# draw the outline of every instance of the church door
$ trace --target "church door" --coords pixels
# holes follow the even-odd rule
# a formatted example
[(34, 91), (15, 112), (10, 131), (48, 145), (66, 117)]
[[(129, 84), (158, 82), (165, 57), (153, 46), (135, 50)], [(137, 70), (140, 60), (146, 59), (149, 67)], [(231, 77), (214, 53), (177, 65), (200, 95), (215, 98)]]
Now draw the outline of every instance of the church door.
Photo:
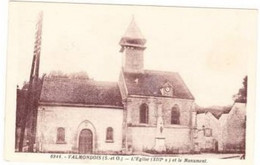
[(83, 129), (80, 133), (79, 138), (79, 153), (82, 154), (87, 154), (92, 153), (93, 147), (93, 135), (91, 131), (92, 130), (87, 129)]

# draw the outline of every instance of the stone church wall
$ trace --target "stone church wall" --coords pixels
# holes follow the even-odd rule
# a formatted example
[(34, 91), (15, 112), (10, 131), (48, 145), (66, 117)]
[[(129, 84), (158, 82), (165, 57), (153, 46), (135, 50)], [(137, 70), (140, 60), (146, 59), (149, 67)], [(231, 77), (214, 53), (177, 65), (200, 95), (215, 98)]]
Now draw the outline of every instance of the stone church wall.
[[(189, 136), (190, 131), (189, 128), (180, 126), (177, 128), (178, 127), (172, 128), (165, 128), (163, 133), (165, 137), (165, 145), (166, 149), (170, 152), (179, 153), (186, 153), (190, 152), (192, 146), (191, 145), (190, 134)], [(131, 127), (132, 136), (132, 141), (133, 151), (144, 151), (153, 150), (155, 146), (156, 128), (157, 127)]]
[[(192, 148), (191, 136), (190, 131), (192, 127), (192, 114), (193, 100), (178, 99), (168, 98), (162, 98), (149, 97), (145, 98), (128, 98), (127, 105), (127, 110), (128, 136), (128, 144), (130, 144), (134, 152), (135, 151), (153, 150), (155, 144), (156, 130), (159, 103), (161, 105), (163, 122), (164, 122), (164, 129), (163, 133), (165, 137), (166, 148), (172, 152), (181, 153), (185, 153), (189, 152)], [(148, 104), (149, 110), (149, 119), (147, 124), (140, 123), (140, 117), (139, 106), (144, 103)], [(177, 104), (180, 109), (180, 124), (171, 124), (171, 111), (172, 107)]]
[(166, 139), (165, 144), (166, 142), (166, 148), (170, 150), (171, 150), (171, 152), (183, 153), (187, 153), (191, 151), (192, 149), (190, 130), (188, 127), (177, 126), (175, 127), (165, 128), (164, 132)]
[(170, 125), (171, 125), (171, 110), (174, 105), (178, 105), (180, 109), (180, 125), (187, 126), (189, 127), (191, 124), (191, 118), (192, 112), (193, 100), (180, 99), (168, 98), (160, 97), (162, 98), (150, 97), (145, 97), (141, 98), (128, 98), (127, 104), (128, 122), (129, 123), (133, 125), (140, 125), (139, 120), (140, 122), (140, 112), (139, 114), (140, 107), (142, 103), (146, 103), (148, 105), (149, 109), (149, 118), (148, 125), (153, 126), (155, 126), (157, 121), (158, 109), (158, 105), (161, 104), (162, 106), (162, 115), (164, 122), (165, 126)]
[[(93, 145), (93, 152), (96, 153), (106, 151), (106, 152), (121, 151), (122, 145), (122, 133), (123, 113), (122, 109), (82, 107), (53, 106), (40, 106), (38, 114), (37, 135), (37, 145), (39, 152), (64, 152), (69, 153), (73, 152), (78, 153), (78, 140), (79, 132), (84, 128), (90, 129), (93, 133), (94, 144)], [(57, 144), (57, 127), (61, 127), (65, 128), (65, 143)], [(107, 127), (113, 127), (113, 142), (106, 142), (106, 131)]]
[(135, 48), (131, 47), (127, 47), (129, 48), (125, 48), (125, 52), (124, 57), (126, 59), (122, 60), (124, 61), (124, 67), (125, 71), (130, 72), (140, 72), (143, 68), (143, 49)]

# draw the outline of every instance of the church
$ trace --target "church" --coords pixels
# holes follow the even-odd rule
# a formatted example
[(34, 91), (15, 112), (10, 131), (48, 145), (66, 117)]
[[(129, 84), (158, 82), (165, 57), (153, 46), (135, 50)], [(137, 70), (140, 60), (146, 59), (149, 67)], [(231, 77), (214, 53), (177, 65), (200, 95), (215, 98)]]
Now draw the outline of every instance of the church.
[(37, 115), (36, 134), (36, 151), (46, 153), (68, 153), (91, 154), (124, 154), (164, 152), (167, 153), (189, 153), (194, 151), (193, 131), (195, 123), (194, 119), (196, 115), (194, 104), (194, 97), (178, 73), (153, 70), (146, 70), (144, 67), (144, 55), (146, 47), (146, 41), (133, 18), (125, 33), (120, 40), (121, 52), (123, 60), (122, 68), (119, 77), (118, 82), (111, 82), (97, 81), (90, 79), (54, 78), (45, 78), (42, 86)]

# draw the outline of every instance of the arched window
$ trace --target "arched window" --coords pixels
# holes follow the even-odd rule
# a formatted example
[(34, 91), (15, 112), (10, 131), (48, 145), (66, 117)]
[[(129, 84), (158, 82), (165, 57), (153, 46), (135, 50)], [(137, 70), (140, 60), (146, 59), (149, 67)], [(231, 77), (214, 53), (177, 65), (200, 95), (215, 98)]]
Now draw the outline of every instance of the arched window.
[(143, 103), (140, 107), (140, 123), (148, 123), (148, 118), (149, 112), (148, 105), (144, 103), (144, 105)]
[(113, 141), (113, 128), (112, 127), (108, 127), (106, 131), (106, 141)]
[(171, 115), (171, 124), (180, 124), (180, 118), (179, 120), (180, 116), (180, 110), (178, 105), (176, 105), (172, 108)]
[(65, 129), (63, 127), (59, 127), (57, 130), (57, 143), (65, 143)]

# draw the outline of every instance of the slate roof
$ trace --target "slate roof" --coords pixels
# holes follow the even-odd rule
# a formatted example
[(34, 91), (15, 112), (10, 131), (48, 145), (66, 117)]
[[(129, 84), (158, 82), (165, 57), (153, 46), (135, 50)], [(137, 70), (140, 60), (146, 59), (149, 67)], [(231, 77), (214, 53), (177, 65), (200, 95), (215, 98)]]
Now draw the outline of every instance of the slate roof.
[(146, 40), (143, 36), (139, 28), (136, 24), (134, 18), (133, 18), (124, 35), (121, 39), (119, 43), (122, 47), (120, 51), (121, 52), (123, 52), (125, 46), (138, 47), (144, 49), (145, 49), (145, 46)]
[(41, 93), (40, 102), (49, 103), (64, 103), (92, 105), (99, 106), (97, 105), (110, 106), (116, 106), (120, 108), (123, 108), (121, 95), (118, 86), (116, 82), (104, 82), (85, 79), (81, 79), (59, 78), (52, 78), (50, 79), (46, 78), (43, 83), (42, 91)]
[(123, 37), (129, 38), (140, 39), (145, 39), (141, 32), (141, 31), (137, 25), (134, 18), (133, 18), (126, 31)]
[(163, 96), (160, 90), (164, 85), (167, 82), (171, 84), (173, 88), (173, 98), (190, 99), (194, 99), (193, 95), (191, 93), (187, 87), (178, 73), (172, 72), (155, 71), (149, 70), (144, 70), (144, 73), (133, 73), (123, 72), (124, 77), (127, 89), (129, 95), (152, 96), (167, 97), (170, 97), (168, 96)]

